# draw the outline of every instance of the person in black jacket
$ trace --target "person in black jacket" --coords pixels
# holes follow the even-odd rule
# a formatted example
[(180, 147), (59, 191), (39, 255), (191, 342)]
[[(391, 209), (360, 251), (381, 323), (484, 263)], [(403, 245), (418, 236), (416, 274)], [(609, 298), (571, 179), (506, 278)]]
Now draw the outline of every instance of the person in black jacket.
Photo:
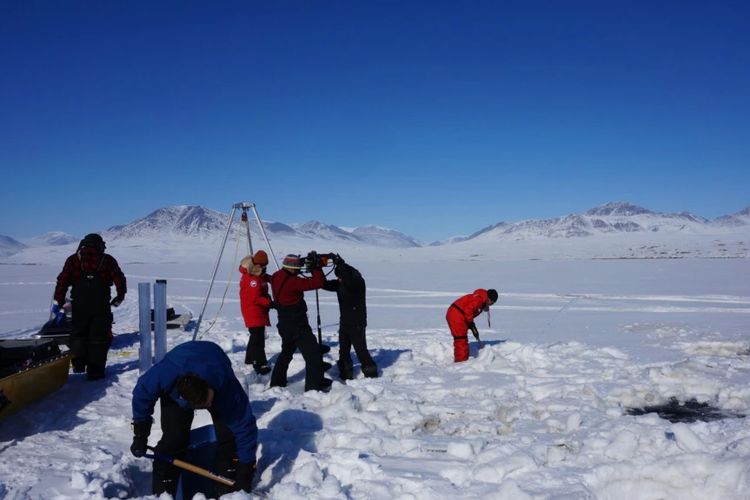
[(367, 348), (365, 331), (367, 323), (366, 300), (366, 286), (365, 281), (359, 271), (345, 262), (340, 256), (336, 255), (334, 259), (336, 280), (327, 280), (323, 288), (328, 291), (336, 291), (338, 300), (340, 312), (339, 333), (339, 359), (337, 363), (341, 379), (354, 379), (353, 364), (350, 352), (352, 345), (360, 362), (363, 374), (367, 377), (373, 378), (378, 377), (378, 369)]
[[(72, 356), (72, 365), (74, 373), (86, 372), (88, 380), (98, 380), (104, 378), (108, 351), (110, 346), (113, 317), (111, 311), (111, 307), (118, 307), (124, 299), (127, 291), (126, 278), (115, 258), (105, 252), (106, 245), (102, 237), (95, 232), (85, 236), (79, 244), (76, 253), (67, 258), (62, 271), (57, 278), (52, 313), (57, 316), (64, 305), (67, 291), (71, 286), (72, 308), (72, 323), (73, 329), (70, 339), (70, 345)], [(111, 285), (116, 286), (116, 296), (111, 298)]]

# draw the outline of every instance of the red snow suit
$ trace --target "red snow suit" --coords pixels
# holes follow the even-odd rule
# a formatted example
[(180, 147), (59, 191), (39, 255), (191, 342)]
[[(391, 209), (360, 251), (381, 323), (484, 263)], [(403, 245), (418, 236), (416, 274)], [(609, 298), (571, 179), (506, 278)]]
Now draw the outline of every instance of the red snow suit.
[(240, 282), (240, 301), (241, 309), (245, 324), (249, 328), (270, 326), (269, 311), (272, 302), (267, 285), (268, 275), (256, 276), (250, 275), (246, 267), (240, 265), (239, 270), (242, 275)]
[(446, 314), (446, 320), (448, 324), (452, 335), (454, 339), (454, 361), (459, 362), (467, 360), (469, 356), (468, 332), (469, 324), (473, 322), (474, 318), (489, 307), (489, 302), (486, 289), (477, 289), (473, 293), (462, 296), (451, 304)]

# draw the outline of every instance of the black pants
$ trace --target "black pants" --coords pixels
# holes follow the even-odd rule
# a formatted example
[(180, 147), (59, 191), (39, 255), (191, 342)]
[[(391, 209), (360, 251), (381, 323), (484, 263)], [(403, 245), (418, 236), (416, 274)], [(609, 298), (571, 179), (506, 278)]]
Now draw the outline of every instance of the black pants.
[[(195, 410), (182, 408), (167, 395), (160, 397), (162, 437), (155, 447), (157, 453), (180, 459), (184, 459), (189, 446), (190, 432)], [(214, 461), (214, 473), (233, 479), (236, 474), (234, 470), (233, 459), (236, 453), (236, 446), (234, 436), (231, 431), (215, 414), (211, 413), (217, 441), (217, 449)], [(153, 460), (152, 493), (158, 496), (165, 491), (175, 497), (179, 479), (182, 469), (160, 460)], [(215, 492), (205, 492), (207, 496), (227, 494), (231, 489), (221, 489)], [(222, 485), (217, 484), (217, 488)]]
[(265, 349), (265, 326), (260, 327), (254, 327), (248, 328), (249, 336), (246, 350), (245, 363), (264, 366), (268, 364)]
[(351, 372), (353, 365), (351, 354), (352, 345), (361, 364), (363, 372), (368, 376), (372, 376), (373, 371), (377, 375), (377, 367), (367, 348), (365, 329), (364, 325), (341, 323), (339, 330), (339, 358), (338, 365), (340, 370), (347, 370)]
[(317, 341), (308, 323), (295, 321), (285, 322), (279, 321), (278, 330), (282, 340), (281, 351), (273, 368), (270, 385), (272, 387), (278, 386), (284, 388), (287, 384), (287, 375), (288, 367), (297, 349), (301, 352), (305, 362), (305, 391), (312, 390), (319, 390), (324, 388), (324, 374), (320, 349)]
[(70, 341), (73, 369), (80, 372), (86, 370), (90, 377), (98, 378), (104, 376), (107, 355), (111, 341), (110, 337), (112, 322), (112, 312), (89, 312), (74, 309), (72, 319), (72, 331)]

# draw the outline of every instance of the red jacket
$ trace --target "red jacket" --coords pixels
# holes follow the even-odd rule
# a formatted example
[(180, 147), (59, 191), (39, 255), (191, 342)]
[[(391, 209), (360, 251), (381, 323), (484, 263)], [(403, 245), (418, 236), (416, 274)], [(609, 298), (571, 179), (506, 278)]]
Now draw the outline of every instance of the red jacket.
[(239, 270), (242, 275), (240, 282), (240, 301), (241, 309), (245, 324), (249, 328), (265, 326), (270, 326), (269, 311), (272, 302), (268, 290), (267, 275), (259, 276), (254, 276), (250, 275), (245, 267), (240, 266)]
[(452, 316), (458, 313), (460, 313), (468, 325), (470, 323), (489, 306), (488, 300), (487, 291), (483, 289), (476, 289), (473, 293), (465, 295), (453, 302), (448, 312)]
[(309, 278), (294, 275), (282, 269), (273, 274), (271, 278), (271, 284), (274, 295), (274, 299), (277, 304), (283, 306), (291, 306), (296, 304), (303, 300), (305, 291), (313, 290), (322, 288), (325, 283), (325, 278), (322, 270), (318, 269), (313, 270)]

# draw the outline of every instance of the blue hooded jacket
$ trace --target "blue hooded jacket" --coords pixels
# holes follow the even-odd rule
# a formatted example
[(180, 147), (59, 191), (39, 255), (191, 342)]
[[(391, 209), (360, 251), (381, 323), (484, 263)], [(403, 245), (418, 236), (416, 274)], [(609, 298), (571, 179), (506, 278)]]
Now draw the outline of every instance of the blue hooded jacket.
[(214, 397), (211, 409), (231, 430), (235, 438), (239, 460), (244, 463), (251, 463), (255, 461), (257, 445), (257, 426), (247, 395), (235, 375), (228, 357), (218, 345), (207, 341), (190, 341), (177, 346), (167, 353), (165, 357), (140, 377), (133, 391), (132, 409), (134, 422), (143, 422), (151, 419), (157, 400), (161, 397), (169, 397), (184, 408), (190, 408), (186, 401), (179, 397), (175, 389), (176, 381), (180, 376), (191, 373), (206, 381), (214, 391)]

